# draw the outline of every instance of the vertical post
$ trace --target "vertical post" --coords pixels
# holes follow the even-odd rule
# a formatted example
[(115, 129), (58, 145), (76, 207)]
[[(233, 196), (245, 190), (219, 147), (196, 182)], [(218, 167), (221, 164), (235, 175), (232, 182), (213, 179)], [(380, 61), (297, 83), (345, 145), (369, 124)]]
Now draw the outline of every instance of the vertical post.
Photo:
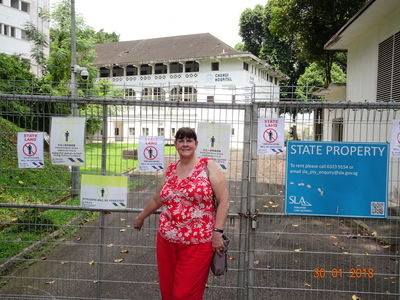
[[(76, 36), (75, 29), (76, 25), (75, 16), (75, 0), (71, 0), (71, 85), (70, 85), (72, 101), (76, 101), (77, 95), (77, 91), (76, 72), (75, 68), (76, 62)], [(72, 180), (72, 188), (71, 192), (73, 197), (79, 195), (79, 167), (73, 165), (71, 174)], [(73, 102), (71, 105), (72, 111), (72, 116), (77, 116), (78, 112), (77, 103)]]
[(246, 278), (247, 270), (247, 266), (246, 259), (247, 255), (246, 251), (247, 247), (248, 227), (248, 219), (243, 217), (248, 210), (248, 197), (249, 176), (250, 156), (251, 134), (251, 114), (252, 110), (250, 104), (246, 104), (244, 114), (244, 139), (243, 144), (242, 167), (242, 187), (240, 209), (242, 216), (240, 219), (239, 244), (239, 260), (238, 283), (237, 299), (245, 299)]
[(255, 216), (256, 210), (257, 170), (257, 146), (258, 114), (258, 105), (253, 101), (252, 105), (251, 116), (251, 124), (250, 147), (251, 151), (250, 158), (250, 167), (249, 188), (248, 195), (249, 205), (248, 203), (249, 211), (249, 215), (252, 217), (250, 221), (249, 231), (248, 238), (248, 299), (253, 300), (254, 298), (253, 291), (254, 293), (254, 269), (255, 247), (255, 238), (256, 233), (255, 231), (257, 223), (253, 216)]

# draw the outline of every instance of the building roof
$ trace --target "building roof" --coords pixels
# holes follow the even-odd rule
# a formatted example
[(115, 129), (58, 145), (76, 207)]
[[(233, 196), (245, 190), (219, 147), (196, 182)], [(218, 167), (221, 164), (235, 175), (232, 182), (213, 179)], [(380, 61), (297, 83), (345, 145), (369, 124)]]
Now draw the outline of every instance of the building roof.
[(327, 50), (347, 50), (349, 46), (358, 36), (374, 27), (383, 19), (394, 11), (399, 5), (399, 0), (370, 0), (334, 35), (330, 39), (323, 47)]
[(93, 64), (99, 66), (133, 64), (139, 64), (163, 62), (186, 61), (208, 58), (216, 59), (233, 57), (243, 59), (243, 61), (251, 61), (268, 70), (269, 73), (281, 79), (287, 79), (288, 77), (280, 71), (267, 64), (266, 62), (248, 52), (243, 52), (236, 50), (209, 33), (196, 34), (167, 37), (139, 40), (108, 43), (95, 45), (95, 49), (97, 56)]
[(138, 63), (157, 62), (176, 61), (182, 59), (186, 60), (200, 58), (239, 55), (245, 53), (236, 50), (212, 35), (208, 33), (199, 34), (176, 36), (130, 41), (109, 43), (96, 45), (95, 49), (97, 53), (97, 57), (94, 62), (95, 65)]

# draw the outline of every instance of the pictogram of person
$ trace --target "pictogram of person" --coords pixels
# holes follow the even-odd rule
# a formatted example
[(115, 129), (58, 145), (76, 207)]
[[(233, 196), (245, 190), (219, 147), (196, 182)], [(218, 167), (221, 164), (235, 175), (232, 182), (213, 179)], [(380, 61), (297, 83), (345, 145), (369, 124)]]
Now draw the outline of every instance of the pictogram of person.
[(29, 143), (27, 147), (29, 155), (33, 154), (32, 153), (32, 145), (30, 144)]
[(150, 147), (148, 150), (150, 160), (153, 156), (153, 148)]
[(214, 147), (215, 143), (215, 139), (216, 141), (215, 136), (213, 136), (210, 138), (211, 146), (212, 147)]
[(105, 191), (105, 190), (103, 187), (101, 190), (101, 197), (104, 197)]
[(68, 142), (69, 136), (70, 134), (68, 130), (65, 132), (65, 141)]
[(270, 142), (272, 139), (273, 134), (272, 130), (270, 130), (268, 131), (268, 135)]

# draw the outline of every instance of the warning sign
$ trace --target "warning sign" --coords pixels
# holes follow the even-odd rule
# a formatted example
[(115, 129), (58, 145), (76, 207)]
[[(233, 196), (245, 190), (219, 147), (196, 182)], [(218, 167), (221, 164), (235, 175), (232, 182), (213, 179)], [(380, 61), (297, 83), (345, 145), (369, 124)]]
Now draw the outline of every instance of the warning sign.
[(198, 139), (198, 146), (196, 152), (199, 157), (211, 158), (220, 166), (222, 170), (227, 170), (228, 166), (229, 154), (229, 150), (231, 131), (231, 124), (215, 123), (198, 123), (197, 133)]
[(85, 118), (77, 117), (53, 117), (51, 124), (50, 149), (52, 163), (56, 165), (81, 166), (85, 164), (84, 142)]
[(271, 119), (263, 118), (258, 118), (258, 127), (257, 154), (282, 154), (284, 147), (284, 118)]
[(18, 135), (18, 168), (44, 168), (43, 149), (43, 132), (19, 132)]
[(400, 157), (400, 120), (393, 120), (392, 127), (392, 136), (390, 146), (390, 151), (391, 157)]
[(139, 171), (162, 171), (164, 168), (164, 137), (160, 136), (141, 136), (139, 139), (139, 147), (138, 151), (139, 165)]
[(127, 208), (128, 176), (113, 176), (91, 175), (83, 174), (81, 181), (81, 194), (80, 201), (82, 207), (91, 208), (108, 209), (123, 208)]

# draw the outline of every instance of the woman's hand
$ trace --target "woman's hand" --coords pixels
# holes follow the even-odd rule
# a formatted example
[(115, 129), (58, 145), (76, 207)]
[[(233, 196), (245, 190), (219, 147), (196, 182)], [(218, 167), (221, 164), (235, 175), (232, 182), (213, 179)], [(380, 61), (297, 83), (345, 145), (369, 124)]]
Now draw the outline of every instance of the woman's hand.
[(222, 256), (224, 248), (223, 238), (222, 237), (222, 233), (214, 231), (212, 237), (212, 245), (213, 251), (218, 253), (218, 255)]
[(134, 228), (140, 231), (143, 225), (144, 221), (144, 220), (141, 216), (141, 214), (140, 214), (136, 216), (133, 222), (133, 224)]

